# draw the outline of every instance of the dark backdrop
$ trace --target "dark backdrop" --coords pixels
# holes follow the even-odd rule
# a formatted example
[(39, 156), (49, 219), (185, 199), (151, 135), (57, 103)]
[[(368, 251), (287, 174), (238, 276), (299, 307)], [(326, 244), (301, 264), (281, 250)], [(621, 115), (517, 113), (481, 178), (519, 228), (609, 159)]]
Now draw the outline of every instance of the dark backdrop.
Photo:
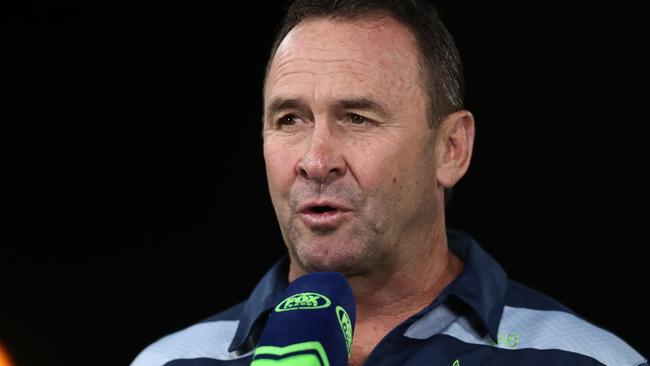
[[(243, 299), (284, 249), (266, 189), (260, 137), (261, 81), (269, 47), (283, 8), (278, 5), (199, 5), (182, 2), (35, 2), (3, 2), (1, 14), (1, 130), (4, 217), (0, 251), (0, 338), (20, 365), (126, 365), (144, 346), (167, 333), (185, 327)], [(457, 187), (448, 214), (450, 226), (470, 232), (501, 262), (512, 278), (548, 293), (596, 323), (619, 334), (645, 354), (650, 354), (650, 341), (642, 333), (648, 324), (646, 253), (647, 199), (646, 157), (647, 87), (641, 77), (648, 64), (641, 61), (648, 35), (640, 7), (586, 2), (526, 2), (522, 4), (482, 4), (466, 1), (442, 1), (438, 4), (458, 43), (466, 66), (469, 108), (475, 113), (478, 128), (474, 162), (467, 177)]]

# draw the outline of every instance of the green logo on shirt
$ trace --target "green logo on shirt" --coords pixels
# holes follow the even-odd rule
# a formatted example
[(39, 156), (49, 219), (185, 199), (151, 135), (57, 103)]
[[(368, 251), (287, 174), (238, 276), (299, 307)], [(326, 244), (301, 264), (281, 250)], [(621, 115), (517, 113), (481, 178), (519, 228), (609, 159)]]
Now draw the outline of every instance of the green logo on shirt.
[(513, 349), (519, 345), (521, 341), (520, 336), (516, 333), (503, 333), (499, 332), (495, 344), (497, 346)]

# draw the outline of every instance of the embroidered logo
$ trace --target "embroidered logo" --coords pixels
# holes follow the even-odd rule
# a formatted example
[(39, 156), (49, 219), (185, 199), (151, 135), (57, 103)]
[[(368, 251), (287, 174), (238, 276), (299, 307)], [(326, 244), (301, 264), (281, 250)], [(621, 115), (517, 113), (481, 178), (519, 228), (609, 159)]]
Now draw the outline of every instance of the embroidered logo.
[(506, 348), (513, 349), (518, 347), (521, 341), (519, 334), (515, 333), (503, 333), (499, 332), (496, 340), (495, 345), (502, 348)]

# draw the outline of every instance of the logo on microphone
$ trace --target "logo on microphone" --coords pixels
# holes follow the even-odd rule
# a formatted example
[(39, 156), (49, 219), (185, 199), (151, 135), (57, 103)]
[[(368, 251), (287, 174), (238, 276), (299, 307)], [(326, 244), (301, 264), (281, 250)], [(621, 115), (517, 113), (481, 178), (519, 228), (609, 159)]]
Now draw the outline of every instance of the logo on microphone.
[(314, 292), (306, 292), (293, 295), (287, 298), (278, 304), (275, 309), (276, 312), (281, 312), (295, 310), (310, 310), (328, 308), (331, 304), (331, 300), (325, 296)]
[(351, 348), (353, 336), (353, 329), (350, 318), (348, 314), (344, 308), (340, 306), (336, 306), (336, 312), (337, 318), (341, 327), (345, 340), (348, 356), (349, 357), (351, 353)]
[(256, 349), (251, 366), (327, 366), (334, 365), (329, 360), (322, 344), (317, 341), (312, 341), (288, 345), (284, 347), (272, 346), (261, 346)]

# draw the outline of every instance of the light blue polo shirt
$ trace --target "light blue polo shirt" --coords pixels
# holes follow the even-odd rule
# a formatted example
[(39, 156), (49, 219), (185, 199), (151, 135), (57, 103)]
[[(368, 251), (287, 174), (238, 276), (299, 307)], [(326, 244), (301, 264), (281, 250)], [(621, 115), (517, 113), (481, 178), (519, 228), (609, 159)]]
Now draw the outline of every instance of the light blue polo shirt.
[[(584, 320), (551, 298), (508, 279), (500, 265), (466, 234), (449, 230), (448, 235), (449, 246), (465, 263), (463, 271), (431, 304), (399, 325), (383, 338), (367, 358), (365, 365), (402, 366), (438, 365), (443, 366), (530, 365), (591, 365), (648, 366), (646, 359), (618, 337)], [(132, 366), (230, 366), (249, 365), (260, 333), (273, 306), (282, 300), (280, 296), (288, 284), (288, 260), (285, 256), (261, 280), (247, 300), (206, 320), (163, 338), (149, 346), (133, 361)]]

